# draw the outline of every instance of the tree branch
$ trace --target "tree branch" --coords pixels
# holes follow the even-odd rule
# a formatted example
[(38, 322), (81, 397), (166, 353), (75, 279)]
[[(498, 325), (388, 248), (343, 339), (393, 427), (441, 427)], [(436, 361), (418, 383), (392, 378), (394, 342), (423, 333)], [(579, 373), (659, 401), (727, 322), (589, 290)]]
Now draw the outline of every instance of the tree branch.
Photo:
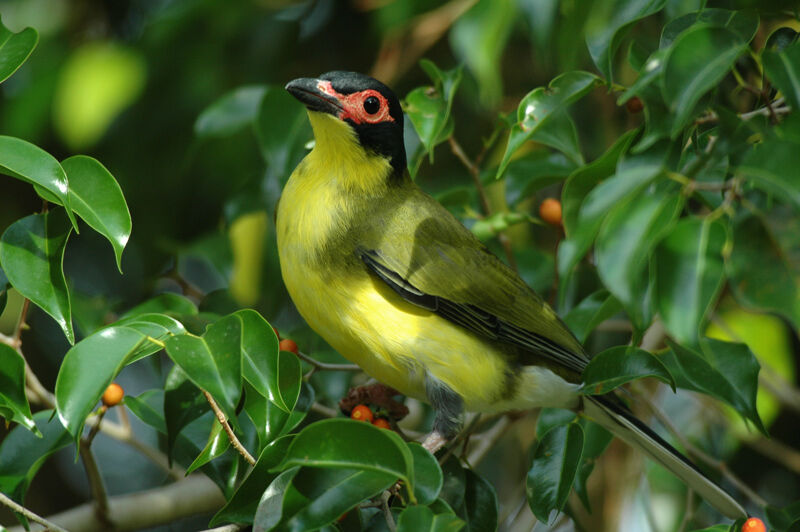
[(209, 403), (219, 422), (221, 424), (234, 448), (240, 453), (251, 466), (255, 466), (256, 462), (254, 458), (241, 443), (236, 436), (229, 424), (225, 415), (221, 410), (212, 396), (207, 391), (201, 390)]
[[(183, 480), (163, 487), (109, 498), (109, 516), (119, 532), (139, 530), (169, 523), (182, 518), (216, 511), (225, 504), (225, 499), (217, 486), (209, 479), (202, 475), (191, 475)], [(47, 518), (51, 529), (61, 532), (68, 530), (79, 530), (83, 532), (108, 532), (108, 526), (97, 519), (92, 503), (88, 503)], [(10, 528), (10, 532), (25, 532), (22, 526)], [(34, 531), (47, 530), (40, 527), (30, 527)]]
[(58, 532), (68, 532), (68, 531), (42, 517), (17, 503), (1, 492), (0, 493), (0, 503), (1, 503), (14, 511), (23, 515), (29, 520), (43, 525), (48, 530), (52, 530)]
[(318, 361), (310, 356), (298, 351), (297, 356), (304, 361), (310, 364), (318, 370), (329, 371), (349, 371), (353, 372), (362, 371), (362, 368), (354, 364), (344, 364), (326, 363)]

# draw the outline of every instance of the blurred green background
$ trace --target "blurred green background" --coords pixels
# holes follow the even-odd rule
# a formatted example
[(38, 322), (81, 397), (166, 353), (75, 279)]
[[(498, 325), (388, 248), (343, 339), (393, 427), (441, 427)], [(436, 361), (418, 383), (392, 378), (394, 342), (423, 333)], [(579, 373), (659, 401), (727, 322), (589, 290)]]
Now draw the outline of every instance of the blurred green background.
[[(1, 0), (2, 22), (14, 32), (32, 25), (41, 39), (31, 58), (0, 88), (0, 134), (20, 137), (38, 145), (60, 159), (79, 152), (98, 158), (114, 175), (124, 191), (133, 219), (133, 234), (123, 257), (124, 276), (117, 272), (109, 244), (91, 230), (72, 237), (65, 259), (78, 335), (161, 291), (213, 294), (205, 302), (216, 309), (252, 305), (309, 353), (325, 355), (328, 348), (308, 330), (288, 301), (278, 270), (272, 223), (273, 208), (288, 174), (266, 163), (252, 128), (236, 123), (204, 134), (202, 112), (236, 88), (268, 84), (277, 91), (289, 80), (339, 69), (371, 73), (393, 87), (401, 99), (413, 88), (431, 83), (417, 62), (426, 57), (445, 70), (464, 64), (465, 74), (454, 104), (455, 135), (471, 158), (481, 153), (502, 113), (512, 112), (525, 93), (569, 69), (595, 70), (583, 38), (587, 29), (604, 24), (614, 15), (615, 1), (564, 0), (402, 1), (381, 0), (317, 1), (133, 0), (129, 1)], [(616, 95), (598, 89), (572, 109), (585, 159), (591, 161), (642, 118), (616, 105)], [(481, 207), (467, 171), (445, 145), (436, 150), (434, 163), (422, 161), (417, 181), (470, 224)], [(29, 506), (45, 515), (71, 507), (89, 498), (82, 472), (67, 449), (36, 478), (28, 496)], [(554, 250), (558, 235), (551, 227), (521, 226), (511, 233), (515, 256), (525, 280), (549, 297), (554, 281)], [(764, 497), (780, 505), (800, 498), (800, 479), (775, 462), (743, 447), (732, 458), (732, 466)], [(31, 310), (24, 351), (37, 374), (51, 390), (67, 343), (51, 319), (38, 309)], [(134, 491), (160, 483), (159, 473), (129, 451), (100, 436), (96, 445), (99, 460), (113, 465), (104, 469), (111, 494)], [(516, 449), (530, 443), (533, 423), (520, 427), (481, 466), (480, 470), (496, 483), (501, 501), (520, 488), (528, 462)], [(768, 318), (739, 335), (757, 339), (767, 331), (776, 344), (765, 350), (792, 380), (798, 352), (797, 340), (777, 318)], [(0, 175), (0, 231), (16, 219), (39, 210), (42, 203), (28, 184)], [(636, 26), (638, 41), (657, 43), (664, 21), (702, 6), (702, 0), (670, 0), (663, 13)], [(153, 387), (163, 378), (157, 366), (140, 364), (127, 369), (119, 380), (132, 395)], [(800, 446), (797, 412), (776, 411), (771, 431), (789, 446)], [(773, 2), (762, 15), (761, 39), (788, 18), (779, 11), (792, 2)], [(699, 406), (684, 398), (666, 404), (680, 426), (688, 426), (687, 406)], [(498, 142), (483, 155), (487, 176), (492, 176), (506, 143)], [(523, 193), (500, 183), (489, 187), (490, 199), (502, 208), (504, 196)], [(0, 331), (12, 328), (20, 300), (12, 295), (7, 311), (0, 317)], [(542, 198), (560, 196), (555, 184), (524, 200), (533, 214)], [(277, 120), (259, 125), (277, 136), (289, 135), (290, 124)], [(621, 60), (615, 73), (621, 84), (630, 84), (637, 75)], [(600, 483), (614, 482), (614, 446), (609, 465), (597, 474)], [(708, 6), (735, 8), (759, 5), (755, 2), (709, 1)], [(286, 146), (284, 168), (291, 169), (301, 153)], [(729, 314), (736, 327), (753, 321), (734, 307)], [(255, 93), (237, 92), (235, 103), (247, 110)], [(329, 385), (331, 403), (348, 385), (341, 379)], [(167, 529), (193, 529), (205, 526), (203, 518)], [(628, 510), (631, 523), (642, 522), (641, 508)], [(731, 444), (710, 433), (712, 447)], [(407, 142), (411, 150), (418, 141), (410, 129)], [(309, 131), (300, 127), (301, 144), (310, 139)], [(501, 506), (501, 516), (515, 510)]]

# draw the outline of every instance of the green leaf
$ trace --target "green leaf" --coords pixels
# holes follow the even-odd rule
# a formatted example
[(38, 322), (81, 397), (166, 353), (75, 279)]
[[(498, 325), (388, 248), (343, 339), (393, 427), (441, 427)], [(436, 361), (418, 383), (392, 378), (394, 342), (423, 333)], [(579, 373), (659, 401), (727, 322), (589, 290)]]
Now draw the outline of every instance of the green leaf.
[[(120, 327), (124, 327), (135, 330), (152, 339), (162, 340), (170, 335), (185, 334), (186, 332), (182, 324), (176, 320), (168, 316), (161, 314), (143, 314), (135, 316), (121, 319), (114, 323), (114, 326)], [(163, 346), (161, 342), (156, 342), (149, 341), (142, 342), (140, 346), (132, 352), (126, 361), (126, 364), (130, 364), (150, 355), (154, 354), (162, 350)]]
[(25, 376), (25, 360), (17, 351), (5, 344), (0, 344), (0, 415), (8, 421), (17, 423), (38, 434), (25, 392), (26, 381)]
[(397, 532), (457, 532), (461, 530), (468, 530), (464, 528), (465, 523), (452, 513), (434, 514), (433, 510), (426, 506), (410, 506), (402, 511), (397, 522)]
[(676, 115), (671, 134), (671, 138), (676, 138), (691, 117), (695, 106), (703, 95), (717, 85), (732, 67), (736, 60), (747, 49), (747, 44), (740, 35), (728, 29), (716, 27), (697, 26), (686, 31), (677, 38), (665, 60), (662, 87), (663, 96), (671, 111)]
[(122, 318), (134, 317), (139, 315), (156, 313), (161, 314), (167, 314), (173, 316), (179, 316), (198, 315), (198, 310), (195, 304), (187, 298), (181, 295), (170, 292), (165, 292), (154, 297), (130, 309), (122, 315)]
[(236, 425), (236, 407), (241, 393), (242, 381), (242, 324), (237, 315), (229, 315), (210, 325), (202, 337), (189, 334), (168, 337), (164, 342), (167, 353), (197, 387), (211, 394), (232, 424)]
[(32, 28), (28, 27), (17, 33), (12, 32), (0, 22), (0, 83), (9, 78), (27, 59), (38, 43), (38, 33)]
[(112, 326), (101, 330), (85, 338), (73, 346), (66, 354), (59, 370), (55, 387), (56, 407), (60, 420), (77, 442), (81, 435), (86, 418), (97, 403), (105, 390), (119, 372), (130, 360), (131, 356), (148, 339), (142, 333), (129, 327)]
[(478, 2), (464, 14), (456, 18), (449, 33), (451, 47), (459, 62), (463, 62), (478, 82), (480, 99), (484, 106), (492, 107), (499, 101), (503, 91), (500, 68), (502, 55), (515, 21), (516, 8), (513, 0), (495, 0), (486, 2)]
[(560, 512), (564, 507), (579, 466), (583, 445), (583, 431), (578, 423), (553, 427), (539, 441), (534, 452), (532, 465), (527, 475), (526, 492), (529, 506), (538, 520), (546, 524), (550, 522), (550, 516), (553, 511)]
[(603, 395), (623, 384), (644, 377), (654, 377), (671, 386), (674, 392), (676, 386), (675, 381), (669, 371), (657, 357), (646, 351), (632, 346), (616, 346), (605, 350), (593, 357), (584, 371), (582, 393), (589, 395)]
[(11, 430), (0, 445), (0, 491), (18, 502), (22, 503), (29, 485), (40, 468), (53, 453), (69, 445), (70, 441), (70, 436), (61, 424), (52, 419), (53, 415), (53, 410), (44, 410), (33, 415), (33, 419), (38, 429), (39, 436), (22, 427), (17, 427)]
[(286, 452), (294, 436), (285, 436), (271, 443), (261, 452), (255, 465), (245, 478), (225, 505), (212, 519), (210, 523), (212, 527), (231, 522), (235, 523), (252, 524), (258, 507), (259, 501), (266, 488), (276, 476), (271, 470), (279, 464)]
[(800, 210), (800, 172), (796, 163), (798, 146), (796, 143), (784, 140), (770, 139), (754, 146), (745, 156), (738, 168), (739, 172), (743, 174), (757, 186), (773, 194), (778, 198), (791, 203), (796, 209)]
[(331, 468), (348, 468), (383, 473), (403, 480), (410, 491), (414, 489), (413, 455), (407, 445), (394, 432), (383, 430), (366, 423), (345, 419), (327, 419), (312, 424), (306, 427), (297, 435), (280, 466), (281, 471), (296, 466)]
[(199, 468), (205, 465), (212, 460), (222, 455), (230, 446), (230, 441), (225, 431), (220, 423), (213, 423), (207, 443), (201, 452), (185, 471), (187, 475)]
[(414, 491), (418, 504), (425, 505), (430, 504), (437, 499), (441, 490), (443, 483), (443, 474), (438, 462), (433, 455), (420, 445), (415, 442), (410, 442), (408, 445), (411, 451), (413, 458), (414, 476), (415, 480)]
[(452, 456), (441, 465), (443, 476), (443, 483), (439, 498), (447, 503), (452, 508), (460, 508), (464, 503), (465, 497), (466, 475), (465, 470), (461, 465), (458, 459)]
[(612, 434), (602, 427), (592, 422), (585, 418), (581, 418), (579, 422), (583, 428), (584, 434), (584, 445), (580, 463), (573, 486), (573, 489), (587, 509), (591, 511), (588, 494), (587, 486), (587, 482), (597, 460), (602, 454), (611, 442), (613, 438)]
[(646, 296), (648, 282), (647, 267), (651, 252), (663, 235), (671, 229), (680, 213), (683, 203), (683, 197), (677, 193), (677, 186), (667, 182), (667, 186), (633, 196), (628, 201), (619, 203), (608, 214), (597, 237), (595, 253), (598, 274), (606, 287), (622, 304), (638, 329), (646, 328), (652, 316)]
[(63, 209), (57, 209), (48, 213), (30, 215), (15, 222), (7, 228), (0, 239), (0, 262), (11, 284), (23, 295), (50, 315), (62, 329), (71, 344), (75, 341), (71, 317), (71, 308), (69, 292), (63, 270), (63, 259), (65, 247), (72, 229), (65, 218)]
[(525, 142), (543, 134), (550, 139), (559, 138), (563, 140), (563, 112), (573, 103), (584, 96), (594, 88), (601, 81), (594, 74), (580, 71), (574, 71), (565, 73), (552, 80), (548, 87), (540, 87), (533, 90), (524, 97), (518, 106), (516, 123), (512, 126), (505, 152), (497, 172), (497, 179), (502, 176), (511, 160), (512, 156)]
[(262, 495), (257, 507), (253, 521), (253, 532), (264, 532), (272, 530), (280, 522), (283, 515), (283, 504), (286, 493), (292, 489), (291, 481), (294, 477), (299, 472), (300, 468), (296, 467), (283, 472), (273, 479)]
[(255, 131), (261, 152), (272, 174), (283, 179), (287, 178), (294, 167), (305, 154), (305, 145), (312, 137), (311, 129), (304, 106), (281, 87), (270, 86), (262, 99), (254, 126)]
[(166, 382), (164, 386), (164, 415), (167, 438), (167, 456), (172, 458), (180, 434), (183, 429), (209, 411), (210, 407), (204, 396), (190, 380), (180, 367), (175, 365), (167, 376)]
[[(552, 153), (548, 150), (535, 150), (511, 161), (502, 178), (505, 188), (506, 203), (512, 207), (516, 206), (519, 202), (527, 199), (538, 190), (561, 181), (576, 169), (576, 164), (560, 153)], [(489, 186), (495, 181), (493, 173), (484, 178), (484, 185)]]
[(77, 224), (72, 213), (69, 195), (69, 187), (66, 173), (57, 160), (51, 155), (35, 145), (18, 138), (6, 136), (0, 136), (0, 173), (16, 178), (41, 187), (49, 192), (58, 199), (60, 204), (64, 205), (68, 216), (73, 226), (77, 229)]
[(752, 40), (758, 30), (759, 18), (756, 12), (751, 10), (735, 11), (717, 8), (704, 8), (704, 9), (680, 16), (667, 23), (662, 31), (659, 48), (664, 49), (670, 47), (679, 35), (692, 26), (717, 27), (727, 28), (740, 36), (743, 42), (748, 43)]
[(796, 501), (784, 507), (779, 507), (768, 504), (765, 508), (765, 516), (770, 526), (777, 530), (788, 530), (800, 520), (800, 501)]
[(271, 326), (255, 311), (247, 309), (236, 312), (242, 324), (242, 375), (257, 391), (287, 413), (291, 412), (297, 401), (302, 380), (302, 370), (298, 357), (292, 353), (279, 351), (279, 342)]
[(162, 434), (167, 435), (166, 425), (163, 412), (164, 395), (164, 391), (160, 389), (156, 389), (143, 392), (139, 396), (125, 395), (123, 402), (126, 407), (143, 422), (152, 427)]
[(726, 262), (726, 270), (730, 280), (730, 285), (737, 300), (744, 305), (755, 309), (778, 312), (793, 322), (795, 328), (800, 328), (800, 287), (788, 258), (762, 219), (754, 215), (743, 217), (736, 221), (733, 230), (733, 248)]
[(762, 433), (767, 434), (756, 408), (756, 396), (758, 388), (758, 374), (760, 367), (756, 358), (745, 344), (731, 343), (709, 338), (700, 339), (700, 351), (667, 341), (671, 349), (660, 356), (661, 360), (670, 371), (678, 387), (704, 393), (730, 405), (745, 418), (751, 420)]
[(253, 123), (258, 113), (262, 100), (268, 89), (264, 86), (257, 85), (239, 87), (226, 94), (202, 111), (195, 122), (194, 127), (195, 134), (200, 138), (224, 137), (234, 133)]
[(543, 408), (540, 413), (536, 426), (536, 435), (540, 439), (552, 429), (559, 426), (565, 426), (573, 422), (578, 417), (577, 413), (571, 410), (559, 408)]
[(594, 12), (586, 33), (586, 40), (590, 55), (600, 71), (610, 83), (613, 78), (613, 72), (614, 56), (620, 45), (626, 30), (635, 22), (645, 17), (658, 12), (665, 6), (667, 0), (614, 0), (603, 4)]
[(606, 290), (598, 290), (585, 298), (564, 317), (564, 321), (570, 330), (582, 344), (585, 342), (589, 335), (599, 324), (617, 314), (623, 308), (618, 300)]
[(459, 510), (459, 515), (466, 523), (465, 532), (492, 532), (497, 529), (498, 519), (498, 504), (497, 495), (493, 486), (485, 479), (470, 469), (465, 469), (465, 485), (463, 506)]
[(588, 164), (581, 166), (569, 175), (564, 185), (561, 196), (562, 206), (562, 218), (565, 231), (568, 237), (572, 236), (577, 227), (579, 209), (586, 196), (596, 184), (614, 174), (617, 163), (622, 155), (626, 152), (638, 130), (631, 130), (620, 136), (608, 150), (595, 160)]
[(720, 290), (724, 279), (722, 254), (726, 239), (726, 228), (721, 222), (708, 219), (687, 218), (680, 221), (657, 248), (654, 257), (656, 273), (656, 288), (658, 308), (666, 329), (679, 343), (696, 344), (702, 322)]
[(431, 61), (424, 59), (419, 62), (434, 83), (433, 87), (419, 87), (413, 90), (406, 96), (404, 110), (415, 129), (432, 162), (433, 162), (433, 147), (447, 139), (446, 133), (450, 133), (453, 127), (450, 113), (454, 96), (462, 77), (462, 68), (460, 67), (447, 71), (442, 71)]
[(113, 248), (118, 268), (121, 272), (121, 256), (130, 236), (132, 227), (130, 215), (123, 193), (116, 180), (100, 162), (88, 156), (78, 155), (66, 159), (60, 163), (69, 180), (70, 207), (79, 216), (93, 229), (108, 239)]
[(788, 103), (794, 111), (800, 109), (800, 43), (796, 42), (780, 51), (764, 50), (762, 60), (766, 75), (775, 86), (779, 88)]

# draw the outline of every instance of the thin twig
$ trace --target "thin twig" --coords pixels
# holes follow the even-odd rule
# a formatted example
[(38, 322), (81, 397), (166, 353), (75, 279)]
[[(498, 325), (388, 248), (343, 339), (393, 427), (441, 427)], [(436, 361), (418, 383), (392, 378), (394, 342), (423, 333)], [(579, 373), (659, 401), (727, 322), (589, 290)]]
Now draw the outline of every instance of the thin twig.
[[(466, 168), (472, 179), (478, 193), (482, 209), (486, 217), (491, 216), (492, 211), (486, 190), (480, 179), (480, 169), (466, 154), (453, 135), (449, 135), (448, 140), (449, 144), (453, 153)], [(514, 271), (518, 271), (510, 241), (503, 232), (498, 232), (497, 237), (504, 249), (509, 265)]]
[(15, 329), (14, 337), (15, 347), (19, 348), (21, 345), (21, 335), (23, 330), (26, 326), (26, 319), (30, 304), (30, 300), (28, 298), (24, 298), (22, 308)]
[(686, 500), (685, 508), (681, 522), (678, 528), (678, 532), (685, 532), (694, 514), (694, 493), (691, 488), (687, 487)]
[(47, 530), (51, 530), (57, 532), (68, 532), (67, 530), (49, 521), (28, 509), (17, 503), (1, 492), (0, 493), (0, 503), (1, 503), (14, 511), (24, 516), (28, 519), (44, 526)]
[(241, 443), (234, 433), (224, 413), (223, 413), (214, 399), (207, 391), (203, 390), (202, 391), (215, 414), (220, 424), (221, 424), (234, 448), (240, 453), (251, 466), (255, 465), (256, 461), (253, 457)]
[(362, 370), (358, 365), (352, 364), (346, 364), (326, 363), (318, 361), (310, 356), (298, 351), (297, 356), (306, 362), (312, 365), (315, 369), (325, 371), (348, 371), (357, 372)]
[(388, 503), (389, 498), (392, 496), (391, 492), (387, 490), (382, 493), (381, 498), (381, 507), (388, 527), (391, 532), (396, 532), (396, 525), (390, 509)]
[(92, 426), (88, 434), (85, 439), (87, 446), (90, 446), (97, 433), (98, 433), (101, 427), (102, 421), (108, 409), (104, 404), (99, 408), (97, 416), (95, 419), (96, 423)]
[(79, 451), (87, 476), (91, 494), (94, 501), (94, 507), (96, 516), (99, 521), (106, 524), (109, 528), (113, 528), (113, 524), (110, 519), (109, 515), (108, 496), (104, 483), (95, 459), (91, 450), (90, 443), (87, 439), (81, 439), (79, 446)]
[(485, 457), (489, 451), (506, 432), (514, 422), (507, 416), (502, 416), (497, 423), (479, 437), (474, 437), (473, 441), (477, 444), (469, 453), (467, 457), (467, 462), (473, 467), (477, 466)]

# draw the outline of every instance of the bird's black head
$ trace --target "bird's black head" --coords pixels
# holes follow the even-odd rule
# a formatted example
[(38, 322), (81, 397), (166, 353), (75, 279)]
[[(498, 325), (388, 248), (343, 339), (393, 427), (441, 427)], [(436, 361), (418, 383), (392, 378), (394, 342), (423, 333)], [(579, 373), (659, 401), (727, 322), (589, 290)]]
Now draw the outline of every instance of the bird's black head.
[(299, 78), (288, 83), (285, 88), (310, 110), (330, 114), (349, 124), (355, 131), (362, 146), (388, 158), (395, 172), (402, 174), (406, 168), (406, 158), (403, 140), (403, 112), (399, 101), (392, 91), (386, 85), (364, 74), (344, 71), (331, 71), (317, 78)]

